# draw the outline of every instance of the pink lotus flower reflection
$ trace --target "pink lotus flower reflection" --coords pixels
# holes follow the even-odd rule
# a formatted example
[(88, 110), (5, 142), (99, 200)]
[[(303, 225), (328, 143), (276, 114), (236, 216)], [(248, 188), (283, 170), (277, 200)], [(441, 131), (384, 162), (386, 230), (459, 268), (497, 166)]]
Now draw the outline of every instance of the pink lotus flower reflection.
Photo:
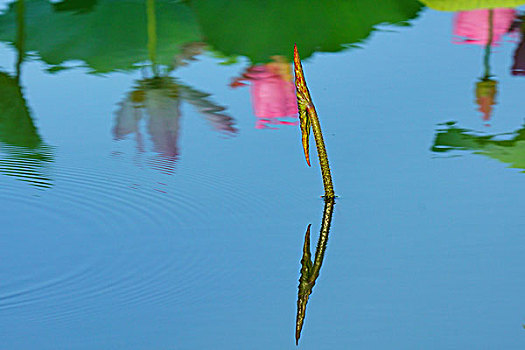
[[(251, 82), (251, 95), (254, 112), (257, 118), (255, 127), (258, 129), (269, 128), (275, 128), (271, 125), (297, 125), (297, 115), (298, 111), (295, 92), (295, 88), (291, 71), (291, 65), (279, 57), (274, 57), (274, 62), (263, 65), (258, 65), (248, 68), (242, 76), (234, 80), (230, 85), (232, 87), (237, 87), (246, 85), (245, 81)], [(294, 118), (293, 121), (282, 120), (279, 118)]]
[(457, 44), (467, 44), (488, 45), (490, 37), (490, 10), (493, 15), (492, 22), (492, 46), (498, 45), (501, 41), (503, 35), (507, 33), (513, 22), (516, 14), (516, 10), (511, 8), (497, 8), (495, 9), (482, 9), (467, 11), (463, 11), (457, 12), (454, 18), (454, 25), (453, 33), (455, 37), (452, 41)]

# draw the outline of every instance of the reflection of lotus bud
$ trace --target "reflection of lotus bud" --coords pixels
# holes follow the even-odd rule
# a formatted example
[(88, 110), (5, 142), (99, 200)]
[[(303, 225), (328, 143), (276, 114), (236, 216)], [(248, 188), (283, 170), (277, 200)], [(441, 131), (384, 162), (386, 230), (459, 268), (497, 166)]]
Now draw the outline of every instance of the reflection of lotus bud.
[(489, 79), (484, 79), (476, 83), (476, 102), (479, 107), (479, 111), (483, 113), (483, 120), (488, 122), (490, 120), (493, 106), (496, 102), (495, 103), (495, 98), (497, 91), (497, 81)]
[(144, 102), (145, 98), (145, 91), (141, 90), (135, 90), (131, 92), (130, 97), (130, 98), (132, 102), (137, 104), (141, 104)]

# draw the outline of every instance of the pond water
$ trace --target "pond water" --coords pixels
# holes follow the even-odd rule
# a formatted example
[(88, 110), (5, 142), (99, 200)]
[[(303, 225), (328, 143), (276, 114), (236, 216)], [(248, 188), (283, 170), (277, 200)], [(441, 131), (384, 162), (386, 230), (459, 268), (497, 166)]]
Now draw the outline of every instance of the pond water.
[(311, 167), (306, 166), (298, 122), (291, 61), (295, 42), (299, 48), (308, 85), (321, 121), (337, 197), (323, 262), (307, 305), (299, 349), (523, 349), (525, 345), (525, 237), (524, 233), (525, 157), (525, 55), (519, 1), (485, 1), (493, 10), (476, 9), (470, 1), (316, 1), (307, 6), (299, 1), (199, 1), (22, 0), (0, 2), (0, 349), (294, 349), (298, 290), (306, 228), (310, 225), (313, 256), (323, 220), (323, 185), (313, 140), (310, 147)]

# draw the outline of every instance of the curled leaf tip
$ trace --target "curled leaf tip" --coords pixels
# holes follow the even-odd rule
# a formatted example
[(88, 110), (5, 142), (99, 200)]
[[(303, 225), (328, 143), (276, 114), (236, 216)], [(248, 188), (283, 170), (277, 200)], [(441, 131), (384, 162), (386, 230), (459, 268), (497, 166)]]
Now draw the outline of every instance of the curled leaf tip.
[(300, 58), (298, 51), (297, 45), (295, 45), (294, 48), (294, 63), (296, 83), (296, 88), (299, 80), (301, 84), (305, 84), (304, 79), (303, 71), (302, 70), (302, 66)]
[(308, 106), (312, 104), (310, 96), (307, 88), (301, 63), (297, 48), (297, 44), (294, 47), (294, 60), (295, 82), (297, 100), (302, 138), (303, 149), (308, 166), (311, 166), (309, 158), (309, 136), (311, 125), (310, 117), (308, 110)]

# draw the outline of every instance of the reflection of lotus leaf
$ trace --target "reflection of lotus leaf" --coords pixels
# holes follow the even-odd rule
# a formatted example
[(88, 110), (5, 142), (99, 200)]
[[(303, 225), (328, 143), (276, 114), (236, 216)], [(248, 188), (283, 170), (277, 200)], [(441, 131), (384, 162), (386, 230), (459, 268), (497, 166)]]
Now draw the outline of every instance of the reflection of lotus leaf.
[[(226, 1), (214, 0), (184, 2), (179, 1), (155, 0), (156, 55), (158, 64), (171, 65), (182, 44), (203, 41), (202, 37), (224, 56), (247, 56), (254, 62), (268, 61), (271, 55), (281, 54), (291, 60), (291, 48), (296, 41), (300, 48), (302, 57), (308, 57), (316, 51), (340, 51), (345, 45), (363, 41), (374, 29), (375, 25), (383, 23), (404, 23), (415, 16), (422, 6), (415, 0), (384, 0), (379, 3), (366, 0), (340, 1), (311, 1), (306, 4), (298, 0), (285, 1), (273, 0), (263, 2), (251, 0)], [(43, 61), (58, 69), (67, 61), (78, 60), (85, 62), (94, 72), (102, 73), (117, 70), (128, 70), (148, 60), (148, 35), (146, 5), (144, 0), (66, 0), (54, 5), (47, 0), (25, 0), (26, 15), (26, 51), (37, 53)], [(12, 3), (8, 10), (0, 16), (0, 40), (13, 43), (15, 36), (15, 7)], [(194, 20), (198, 16), (199, 26)]]
[[(26, 31), (25, 50), (31, 52), (35, 52), (48, 64), (59, 67), (66, 61), (79, 60), (85, 62), (94, 72), (101, 73), (117, 70), (129, 70), (148, 59), (146, 3), (142, 0), (100, 0), (87, 11), (64, 11), (64, 7), (53, 6), (48, 0), (25, 0)], [(201, 40), (200, 33), (189, 8), (182, 3), (166, 0), (155, 0), (157, 46), (156, 51), (157, 63), (169, 65), (179, 51), (180, 44)], [(0, 41), (14, 42), (16, 34), (15, 22), (16, 14), (16, 7), (12, 3), (8, 10), (0, 16)]]
[(318, 51), (336, 52), (343, 49), (345, 44), (361, 42), (371, 34), (375, 25), (383, 23), (403, 23), (415, 17), (422, 6), (416, 0), (384, 0), (379, 2), (367, 0), (340, 1), (342, 0), (312, 1), (292, 0), (288, 1), (274, 0), (261, 1), (255, 0), (239, 0), (235, 1), (219, 0), (196, 0), (191, 2), (207, 42), (215, 49), (229, 56), (246, 56), (254, 63), (269, 61), (272, 55), (283, 55), (291, 62), (293, 45), (296, 41), (303, 59)]
[(516, 7), (525, 4), (525, 0), (421, 0), (425, 5), (436, 10), (445, 11), (463, 11), (477, 9), (497, 8), (501, 8), (508, 7), (506, 8)]
[(16, 80), (4, 73), (0, 73), (0, 149), (6, 156), (0, 158), (0, 172), (29, 182), (36, 186), (43, 187), (50, 187), (50, 179), (41, 174), (43, 165), (51, 160), (51, 153), (49, 147), (43, 145), (42, 141), (32, 120), (21, 90)]
[(20, 88), (16, 80), (4, 73), (0, 73), (0, 142), (14, 146), (32, 148), (40, 146), (41, 140), (31, 118)]
[(477, 154), (481, 154), (489, 157), (509, 164), (513, 168), (525, 169), (525, 127), (513, 133), (514, 138), (505, 140), (497, 140), (498, 135), (492, 135), (478, 136), (472, 131), (455, 127), (453, 123), (449, 123), (447, 129), (441, 130), (437, 133), (432, 150), (436, 152), (446, 152), (454, 150), (472, 150)]

